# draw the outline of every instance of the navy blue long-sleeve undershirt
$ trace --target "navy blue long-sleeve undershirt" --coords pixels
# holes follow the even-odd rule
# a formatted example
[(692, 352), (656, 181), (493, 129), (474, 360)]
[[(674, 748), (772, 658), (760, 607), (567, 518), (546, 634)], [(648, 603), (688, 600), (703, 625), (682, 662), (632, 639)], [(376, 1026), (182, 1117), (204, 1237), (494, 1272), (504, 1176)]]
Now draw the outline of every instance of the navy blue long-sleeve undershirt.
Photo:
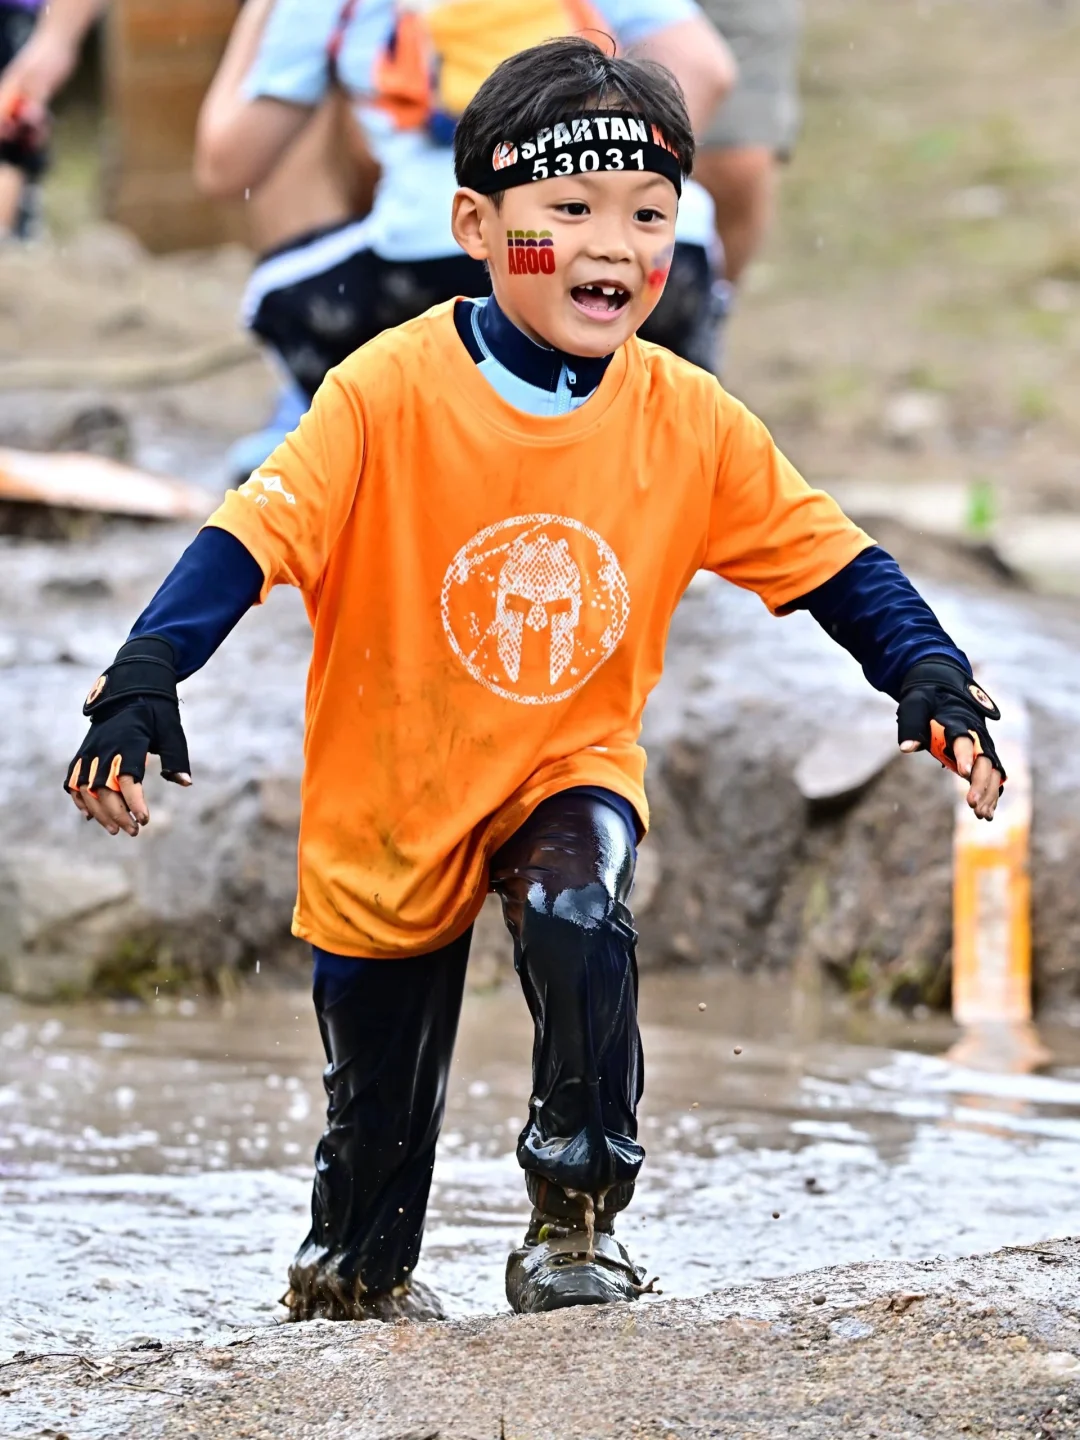
[(243, 544), (227, 531), (211, 526), (202, 530), (187, 549), (135, 623), (129, 638), (152, 634), (166, 639), (173, 649), (178, 678), (183, 680), (203, 666), (247, 611), (257, 602), (264, 581), (261, 567)]
[(935, 654), (949, 657), (971, 674), (971, 664), (946, 633), (934, 613), (898, 565), (893, 557), (878, 545), (867, 548), (829, 580), (784, 609), (807, 609), (820, 626), (858, 662), (871, 686), (898, 699), (904, 674), (918, 661)]
[[(970, 665), (892, 557), (877, 545), (864, 551), (829, 580), (784, 609), (807, 609), (820, 626), (855, 658), (872, 686), (898, 699), (903, 676), (914, 663), (931, 655), (945, 655), (970, 670)], [(208, 526), (191, 543), (133, 627), (130, 637), (152, 634), (165, 638), (173, 648), (178, 676), (182, 680), (202, 667), (258, 598), (263, 584), (262, 569), (240, 541), (224, 530)], [(488, 351), (474, 353), (473, 358), (491, 360), (534, 390), (555, 390), (568, 366), (573, 367), (575, 383), (580, 378), (595, 386), (603, 372), (586, 378), (583, 362), (553, 353), (552, 363), (537, 364), (540, 348), (504, 319), (492, 296), (478, 318)], [(472, 354), (471, 334), (465, 341)]]

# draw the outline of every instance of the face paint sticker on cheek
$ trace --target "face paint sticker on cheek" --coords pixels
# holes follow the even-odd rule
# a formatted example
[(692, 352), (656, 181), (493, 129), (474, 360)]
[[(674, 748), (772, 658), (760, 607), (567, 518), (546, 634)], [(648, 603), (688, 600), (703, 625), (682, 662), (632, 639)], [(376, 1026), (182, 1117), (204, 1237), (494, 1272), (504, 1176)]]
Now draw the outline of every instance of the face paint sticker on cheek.
[(509, 273), (516, 275), (553, 274), (555, 270), (554, 244), (551, 232), (547, 230), (507, 230), (508, 262)]
[(666, 282), (671, 267), (674, 245), (668, 245), (654, 258), (647, 279), (648, 286), (654, 290), (661, 289)]

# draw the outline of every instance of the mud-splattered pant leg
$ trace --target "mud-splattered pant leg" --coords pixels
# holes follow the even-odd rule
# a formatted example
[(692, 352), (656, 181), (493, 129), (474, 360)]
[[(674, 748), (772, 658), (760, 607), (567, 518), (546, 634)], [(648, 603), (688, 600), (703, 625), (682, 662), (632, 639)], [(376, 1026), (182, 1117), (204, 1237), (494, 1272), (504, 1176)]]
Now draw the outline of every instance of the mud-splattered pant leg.
[[(548, 1186), (606, 1196), (606, 1215), (628, 1204), (644, 1153), (636, 1141), (636, 1109), (642, 1086), (634, 931), (626, 902), (633, 879), (635, 837), (616, 805), (574, 790), (545, 801), (491, 862), (491, 885), (500, 895), (514, 943), (515, 963), (535, 1025), (532, 1101), (517, 1150), (532, 1200), (543, 1209), (560, 1202)], [(289, 1272), (294, 1289), (335, 1292), (348, 1301), (362, 1289), (377, 1294), (406, 1280), (417, 1264), (472, 933), (430, 955), (400, 960), (362, 960), (315, 951), (314, 1001), (327, 1060), (324, 1081), (328, 1099), (327, 1126), (317, 1146), (311, 1229)]]
[(368, 1293), (381, 1293), (402, 1282), (413, 1271), (419, 1255), (436, 1146), (444, 1112), (446, 1084), (458, 1024), (471, 934), (428, 956), (396, 960), (351, 959), (315, 949), (314, 1001), (327, 1060), (323, 1078), (328, 1098), (327, 1126), (317, 1146), (311, 1229), (294, 1262), (291, 1280), (355, 1296), (357, 1280)]
[(642, 1092), (643, 1070), (637, 1015), (636, 936), (627, 904), (634, 873), (634, 837), (619, 809), (590, 793), (566, 791), (545, 801), (492, 860), (491, 886), (501, 896), (506, 922), (514, 940), (516, 967), (534, 1023), (533, 1082), (528, 1122), (518, 1142), (517, 1157), (526, 1174), (530, 1199), (543, 1210), (561, 1213), (560, 1189), (605, 1196), (604, 1211), (609, 1215), (628, 1204), (645, 1152), (637, 1142), (636, 1108)]

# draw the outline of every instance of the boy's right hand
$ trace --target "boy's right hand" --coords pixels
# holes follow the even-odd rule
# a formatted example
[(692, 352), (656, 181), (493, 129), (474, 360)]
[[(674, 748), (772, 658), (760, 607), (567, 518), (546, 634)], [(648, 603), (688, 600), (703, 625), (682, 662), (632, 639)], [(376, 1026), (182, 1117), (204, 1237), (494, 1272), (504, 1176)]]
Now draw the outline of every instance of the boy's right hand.
[(160, 754), (164, 778), (184, 786), (191, 784), (187, 745), (180, 720), (171, 646), (160, 637), (148, 636), (126, 642), (110, 668), (97, 680), (83, 708), (91, 720), (90, 731), (67, 770), (64, 785), (79, 810), (114, 835), (121, 829), (134, 837), (150, 818), (141, 785), (148, 753)]

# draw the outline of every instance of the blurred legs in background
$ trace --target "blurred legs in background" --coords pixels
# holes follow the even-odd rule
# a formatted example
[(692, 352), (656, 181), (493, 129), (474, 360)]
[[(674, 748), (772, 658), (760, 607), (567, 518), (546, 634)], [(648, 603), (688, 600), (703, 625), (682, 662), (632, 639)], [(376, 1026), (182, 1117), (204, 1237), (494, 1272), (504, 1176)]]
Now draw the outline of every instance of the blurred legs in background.
[[(255, 276), (267, 259), (307, 243), (313, 235), (346, 227), (369, 210), (378, 170), (372, 159), (359, 145), (345, 98), (336, 91), (322, 104), (269, 177), (247, 200), (251, 243), (260, 257)], [(279, 366), (282, 383), (275, 409), (266, 426), (237, 440), (230, 449), (228, 461), (231, 474), (245, 477), (262, 462), (305, 413), (314, 388), (299, 384), (287, 362)], [(273, 336), (265, 336), (275, 359), (281, 358)], [(245, 321), (250, 324), (248, 308), (245, 303)]]
[(763, 243), (773, 215), (776, 184), (776, 158), (774, 152), (762, 145), (704, 150), (694, 172), (715, 200), (717, 232), (722, 240), (724, 256), (724, 277), (730, 286), (737, 285), (745, 269)]
[(721, 106), (700, 141), (693, 176), (710, 193), (716, 208), (716, 224), (724, 255), (724, 279), (717, 284), (717, 304), (722, 316), (730, 309), (733, 290), (762, 243), (772, 217), (777, 164), (790, 156), (799, 127), (797, 71), (801, 0), (701, 0), (706, 13), (731, 47), (740, 68), (735, 87)]
[(299, 389), (310, 399), (329, 369), (384, 330), (417, 317), (432, 306), (459, 294), (474, 297), (487, 295), (491, 289), (485, 266), (462, 253), (428, 260), (388, 261), (374, 253), (369, 246), (366, 221), (348, 221), (298, 237), (259, 260), (248, 284), (243, 309), (245, 323), (273, 349)]

